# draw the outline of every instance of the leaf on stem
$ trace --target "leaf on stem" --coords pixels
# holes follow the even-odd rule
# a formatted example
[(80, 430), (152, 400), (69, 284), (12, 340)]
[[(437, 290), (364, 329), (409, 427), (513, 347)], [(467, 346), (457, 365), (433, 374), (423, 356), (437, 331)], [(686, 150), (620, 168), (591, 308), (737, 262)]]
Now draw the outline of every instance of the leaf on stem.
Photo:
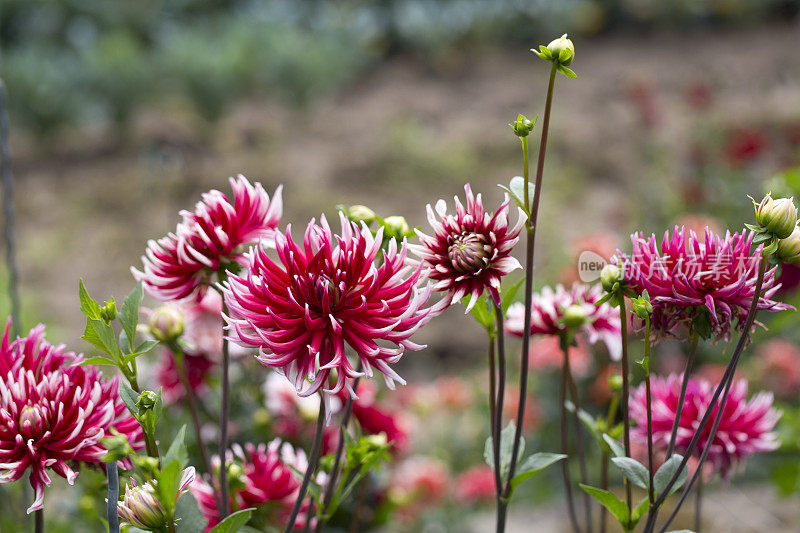
[[(510, 181), (508, 187), (501, 185), (499, 187), (509, 193), (510, 196), (514, 203), (520, 207), (527, 217), (530, 217), (530, 213), (524, 203), (524, 189), (525, 181), (523, 177), (519, 176), (515, 176)], [(528, 195), (529, 201), (532, 200), (535, 192), (535, 185), (529, 181), (528, 186)]]
[(234, 533), (238, 531), (249, 521), (252, 514), (253, 508), (243, 509), (230, 515), (211, 530), (209, 533)]
[[(659, 468), (654, 475), (654, 488), (657, 493), (661, 494), (664, 490), (680, 465), (683, 458), (680, 454), (675, 454)], [(669, 495), (678, 490), (685, 482), (688, 476), (688, 469), (684, 468), (673, 486), (670, 490)]]
[(511, 490), (510, 496), (519, 484), (531, 478), (548, 467), (566, 458), (568, 455), (543, 452), (533, 454), (527, 458), (519, 465), (518, 472), (510, 481)]
[(649, 485), (649, 473), (646, 467), (634, 459), (627, 457), (613, 457), (612, 461), (622, 472), (624, 476), (637, 486), (643, 489), (647, 489)]
[(88, 319), (97, 320), (101, 320), (101, 307), (98, 302), (91, 298), (86, 289), (82, 279), (79, 279), (79, 290), (80, 308), (82, 312)]
[(183, 425), (174, 439), (164, 457), (164, 463), (168, 464), (174, 461), (178, 462), (181, 468), (184, 468), (188, 462), (188, 455), (185, 443), (185, 437), (186, 425)]
[(136, 329), (139, 319), (139, 311), (143, 298), (143, 292), (141, 280), (139, 281), (136, 286), (125, 299), (118, 314), (118, 318), (126, 333), (127, 343), (127, 348), (128, 352), (132, 352), (136, 333)]
[(615, 495), (609, 491), (589, 486), (582, 484), (578, 484), (582, 489), (601, 504), (625, 527), (628, 521), (629, 516), (629, 512), (627, 504), (621, 500)]
[[(502, 430), (500, 438), (500, 466), (501, 478), (505, 478), (509, 472), (513, 448), (516, 427), (513, 422), (509, 422), (509, 424)], [(491, 436), (486, 439), (484, 454), (484, 459), (489, 466), (494, 470), (494, 460), (493, 441)], [(518, 454), (518, 458), (523, 455), (525, 447), (525, 439), (520, 437)]]
[(612, 454), (617, 458), (621, 457), (625, 457), (625, 453), (624, 448), (619, 442), (606, 433), (603, 433), (602, 437), (605, 442), (608, 446)]

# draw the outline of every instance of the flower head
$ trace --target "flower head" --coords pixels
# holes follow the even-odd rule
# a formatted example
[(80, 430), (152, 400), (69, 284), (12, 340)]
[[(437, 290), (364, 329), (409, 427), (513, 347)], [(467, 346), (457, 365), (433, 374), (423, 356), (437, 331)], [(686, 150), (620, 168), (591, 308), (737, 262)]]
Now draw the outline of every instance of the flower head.
[[(735, 467), (751, 454), (775, 450), (779, 445), (773, 430), (780, 415), (772, 406), (773, 398), (771, 393), (762, 392), (747, 400), (747, 380), (733, 382), (714, 441), (709, 442), (712, 425), (720, 407), (715, 407), (708, 422), (701, 430), (701, 437), (692, 455), (699, 457), (709, 445), (708, 459), (722, 478), (728, 478)], [(669, 377), (654, 377), (651, 381), (653, 442), (658, 449), (666, 449), (670, 439), (672, 426), (677, 414), (682, 376), (672, 373)], [(715, 387), (713, 383), (700, 379), (690, 378), (688, 384), (677, 435), (675, 452), (684, 454), (713, 396)], [(631, 393), (630, 412), (637, 425), (631, 435), (640, 442), (647, 441), (647, 408), (645, 386), (641, 385)]]
[[(666, 230), (660, 248), (654, 234), (647, 238), (638, 232), (631, 236), (633, 247), (630, 257), (618, 251), (618, 260), (627, 283), (638, 292), (648, 291), (654, 309), (651, 319), (653, 329), (662, 333), (672, 333), (680, 326), (690, 324), (702, 307), (708, 310), (713, 334), (725, 337), (733, 324), (742, 327), (753, 298), (762, 255), (760, 246), (751, 252), (753, 232), (726, 233), (724, 237), (716, 235), (707, 227), (703, 243), (693, 231), (687, 235), (684, 229), (676, 226), (671, 233)], [(757, 309), (775, 312), (792, 308), (771, 299), (780, 286), (775, 280), (777, 266), (765, 273), (763, 284), (764, 294), (758, 301)]]
[[(155, 481), (148, 482), (137, 486), (135, 481), (131, 480), (131, 484), (126, 488), (124, 500), (119, 503), (117, 511), (120, 518), (125, 522), (139, 529), (146, 531), (163, 531), (168, 525), (170, 518), (159, 500), (155, 486)], [(175, 504), (188, 489), (195, 479), (195, 467), (189, 467), (183, 470), (175, 499)]]
[[(406, 383), (390, 366), (400, 359), (405, 349), (418, 350), (424, 347), (411, 341), (410, 337), (430, 318), (430, 308), (423, 308), (429, 297), (429, 289), (419, 287), (420, 271), (406, 260), (406, 244), (390, 240), (380, 265), (374, 264), (383, 240), (381, 229), (374, 237), (364, 224), (360, 227), (340, 214), (342, 233), (335, 236), (323, 215), (320, 226), (311, 221), (300, 246), (293, 240), (290, 230), (275, 237), (278, 262), (272, 261), (262, 246), (254, 247), (248, 255), (248, 268), (241, 276), (232, 275), (222, 288), (230, 315), (226, 317), (230, 339), (242, 345), (260, 349), (258, 359), (263, 365), (275, 368), (291, 381), (301, 396), (308, 396), (322, 390), (328, 403), (333, 395), (344, 389), (353, 394), (351, 381), (360, 375), (372, 376), (374, 368), (383, 373), (388, 387), (393, 388), (395, 382)], [(358, 372), (348, 358), (346, 345), (353, 350), (364, 371)], [(331, 386), (329, 378), (335, 369), (337, 381)]]
[[(620, 324), (618, 312), (606, 303), (595, 305), (603, 296), (602, 288), (598, 285), (590, 286), (575, 282), (569, 290), (560, 284), (554, 289), (546, 287), (532, 297), (531, 322), (531, 335), (560, 335), (565, 329), (565, 314), (569, 308), (574, 315), (576, 307), (581, 309), (585, 320), (577, 329), (585, 338), (589, 345), (601, 340), (606, 346), (612, 359), (618, 360), (621, 355)], [(520, 302), (509, 306), (505, 326), (507, 332), (520, 337), (523, 335), (524, 321), (524, 306)]]
[(798, 212), (796, 207), (793, 202), (793, 198), (786, 198), (772, 199), (771, 194), (767, 194), (755, 208), (756, 214), (756, 220), (759, 227), (772, 234), (779, 239), (787, 239), (796, 228), (798, 218)]
[(143, 272), (132, 268), (134, 278), (142, 281), (145, 288), (151, 295), (162, 301), (200, 299), (204, 295), (214, 273), (232, 263), (240, 260), (243, 252), (242, 246), (260, 240), (265, 244), (270, 244), (282, 214), (281, 186), (277, 188), (271, 199), (260, 184), (251, 185), (244, 176), (240, 175), (236, 178), (230, 178), (233, 194), (232, 203), (222, 192), (215, 190), (205, 193), (193, 212), (181, 211), (182, 219), (175, 232), (157, 241), (150, 241), (143, 260)]
[(0, 484), (19, 480), (30, 469), (29, 479), (36, 498), (27, 513), (43, 508), (44, 488), (51, 484), (48, 468), (73, 484), (78, 474), (72, 469), (78, 463), (101, 463), (107, 452), (100, 440), (113, 428), (125, 435), (134, 448), (143, 448), (141, 427), (129, 413), (119, 396), (117, 378), (103, 381), (101, 372), (92, 366), (75, 366), (83, 357), (66, 351), (64, 345), (54, 346), (45, 340), (44, 325), (38, 325), (26, 336), (9, 343), (9, 320), (0, 348)]
[(466, 296), (471, 296), (466, 310), (470, 310), (484, 290), (489, 290), (496, 300), (501, 278), (521, 266), (518, 260), (510, 255), (517, 241), (525, 219), (520, 209), (518, 223), (511, 228), (508, 221), (510, 200), (507, 195), (497, 212), (492, 214), (485, 211), (480, 194), (474, 196), (468, 183), (465, 187), (466, 197), (466, 208), (456, 196), (455, 200), (456, 214), (448, 214), (446, 204), (443, 199), (436, 202), (435, 211), (441, 219), (437, 220), (431, 205), (427, 206), (428, 220), (434, 231), (432, 237), (418, 231), (421, 245), (410, 245), (409, 249), (420, 258), (427, 277), (435, 282), (434, 289), (447, 292), (447, 302), (457, 301)]

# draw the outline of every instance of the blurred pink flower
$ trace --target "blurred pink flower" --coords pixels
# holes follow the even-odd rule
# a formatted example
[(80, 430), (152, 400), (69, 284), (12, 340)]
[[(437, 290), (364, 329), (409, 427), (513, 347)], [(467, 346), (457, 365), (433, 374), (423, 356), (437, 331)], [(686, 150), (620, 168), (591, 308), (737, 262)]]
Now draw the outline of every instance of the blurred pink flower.
[(202, 195), (202, 201), (198, 202), (194, 212), (181, 211), (182, 219), (175, 232), (155, 241), (151, 240), (142, 259), (143, 271), (131, 269), (135, 279), (142, 281), (145, 289), (155, 298), (164, 302), (190, 299), (197, 300), (204, 296), (214, 274), (229, 264), (240, 260), (243, 252), (242, 246), (261, 240), (264, 245), (271, 243), (282, 214), (281, 185), (277, 188), (271, 200), (259, 182), (252, 186), (243, 175), (229, 179), (233, 192), (233, 203), (221, 191), (213, 190)]
[[(510, 201), (507, 195), (503, 203), (494, 215), (485, 212), (480, 194), (474, 196), (468, 183), (465, 187), (466, 197), (466, 209), (455, 196), (456, 214), (448, 214), (445, 200), (438, 200), (435, 210), (428, 204), (427, 209), (428, 220), (434, 232), (433, 237), (417, 231), (422, 245), (409, 245), (409, 249), (420, 258), (426, 276), (435, 282), (434, 289), (447, 293), (446, 304), (470, 296), (466, 310), (470, 310), (485, 289), (497, 299), (501, 278), (521, 266), (518, 260), (511, 255), (525, 220), (521, 209), (517, 209), (518, 221), (513, 227), (508, 223)], [(437, 221), (436, 214), (442, 219)]]
[(112, 427), (127, 437), (132, 447), (139, 449), (143, 448), (141, 427), (129, 413), (119, 396), (117, 378), (103, 381), (101, 372), (94, 366), (73, 366), (84, 358), (64, 350), (64, 345), (53, 346), (45, 340), (45, 327), (40, 325), (31, 330), (28, 336), (9, 342), (10, 319), (0, 346), (0, 449), (0, 484), (18, 480), (30, 469), (29, 481), (34, 490), (35, 499), (27, 513), (43, 508), (44, 488), (51, 484), (48, 468), (73, 484), (78, 474), (70, 467), (78, 463), (101, 463), (106, 453), (101, 440)]
[[(699, 458), (706, 446), (711, 446), (707, 459), (724, 479), (729, 478), (734, 468), (743, 463), (745, 458), (755, 453), (777, 450), (779, 444), (773, 431), (780, 414), (772, 406), (773, 398), (771, 393), (761, 392), (747, 401), (747, 380), (739, 380), (732, 385), (713, 444), (709, 444), (708, 437), (719, 408), (715, 407), (707, 424), (701, 431), (701, 437), (693, 454)], [(673, 423), (677, 415), (681, 376), (677, 374), (672, 374), (667, 378), (655, 376), (651, 382), (653, 440), (655, 448), (664, 451), (669, 443)], [(709, 381), (689, 378), (685, 401), (681, 414), (675, 449), (676, 453), (684, 453), (697, 428), (706, 408), (710, 405), (715, 386)], [(632, 391), (630, 402), (631, 418), (637, 423), (631, 434), (639, 443), (646, 442), (647, 436), (645, 388), (643, 384)]]
[[(578, 329), (589, 345), (601, 341), (605, 344), (612, 358), (618, 361), (621, 355), (620, 321), (618, 311), (606, 303), (598, 306), (594, 304), (603, 297), (603, 292), (600, 285), (591, 286), (576, 283), (568, 290), (561, 285), (556, 286), (555, 290), (545, 286), (540, 293), (533, 295), (531, 315), (531, 334), (559, 336), (565, 327), (560, 323), (564, 314), (564, 310), (574, 305), (580, 306), (588, 318), (587, 322)], [(508, 333), (521, 337), (523, 333), (524, 306), (521, 302), (510, 305), (507, 314), (505, 328)]]
[(457, 411), (463, 410), (468, 408), (472, 405), (473, 399), (473, 394), (472, 387), (457, 375), (439, 377), (434, 383), (434, 388), (438, 397), (439, 404), (446, 409)]
[(737, 128), (728, 132), (727, 137), (727, 144), (725, 148), (725, 153), (728, 162), (732, 167), (737, 167), (749, 162), (761, 155), (768, 149), (768, 139), (765, 133), (757, 129), (747, 128)]
[(399, 463), (393, 473), (390, 485), (390, 497), (397, 505), (401, 519), (416, 518), (421, 510), (436, 504), (444, 499), (447, 493), (450, 482), (449, 472), (445, 464), (437, 459), (421, 456), (414, 456)]
[(580, 275), (579, 271), (581, 256), (584, 252), (591, 252), (598, 255), (607, 261), (613, 256), (620, 245), (620, 239), (617, 234), (604, 230), (600, 230), (593, 232), (579, 235), (571, 239), (567, 246), (570, 262), (567, 267), (563, 270), (559, 278), (563, 284), (570, 285), (580, 280)]
[(754, 363), (760, 383), (780, 396), (788, 399), (795, 398), (800, 388), (800, 348), (794, 343), (785, 339), (778, 338), (767, 341), (759, 345), (755, 352)]
[(480, 503), (486, 503), (494, 501), (496, 494), (495, 479), (493, 469), (486, 464), (482, 464), (471, 468), (456, 477), (455, 482), (455, 495), (458, 501), (465, 505), (471, 506)]
[[(530, 352), (530, 365), (532, 370), (561, 369), (564, 363), (564, 355), (561, 349), (559, 338), (554, 336), (532, 338)], [(578, 336), (576, 345), (568, 346), (568, 353), (571, 371), (576, 376), (587, 376), (592, 363), (592, 357), (585, 340)]]
[[(162, 390), (164, 402), (174, 403), (179, 401), (185, 397), (185, 391), (178, 372), (173, 353), (166, 349), (162, 354), (155, 370), (157, 381)], [(207, 390), (207, 382), (216, 364), (204, 355), (195, 355), (191, 353), (185, 353), (183, 361), (184, 367), (190, 387), (195, 396), (203, 396)]]
[[(706, 227), (705, 242), (701, 242), (695, 233), (676, 226), (671, 233), (666, 230), (660, 248), (654, 234), (647, 238), (639, 232), (632, 235), (632, 254), (628, 256), (620, 252), (618, 259), (626, 280), (637, 292), (648, 291), (653, 304), (652, 325), (655, 331), (665, 334), (673, 334), (678, 327), (689, 325), (698, 310), (703, 307), (708, 310), (714, 333), (719, 337), (726, 336), (733, 325), (741, 328), (754, 295), (757, 275), (761, 260), (761, 245), (751, 252), (753, 233), (745, 231), (720, 237)], [(794, 308), (770, 299), (781, 285), (775, 283), (776, 267), (766, 271), (763, 284), (764, 294), (759, 300), (757, 309), (773, 312)]]
[[(354, 378), (364, 375), (371, 377), (375, 369), (383, 373), (387, 386), (394, 388), (394, 382), (406, 383), (390, 366), (400, 359), (405, 349), (418, 350), (424, 347), (411, 341), (410, 337), (430, 318), (430, 308), (424, 308), (431, 290), (419, 287), (420, 272), (406, 261), (406, 245), (391, 238), (380, 265), (376, 267), (375, 260), (381, 249), (382, 229), (374, 237), (366, 226), (359, 227), (340, 214), (342, 228), (341, 235), (334, 235), (324, 216), (319, 226), (312, 221), (308, 226), (301, 246), (295, 243), (289, 230), (275, 237), (279, 263), (273, 262), (261, 246), (252, 249), (248, 256), (248, 268), (242, 275), (232, 275), (224, 286), (225, 299), (229, 309), (228, 332), (234, 342), (259, 349), (258, 359), (263, 365), (275, 368), (291, 381), (301, 396), (308, 396), (322, 390), (328, 404), (330, 397), (343, 389), (353, 395), (351, 383)], [(357, 371), (346, 356), (346, 344), (354, 351), (364, 370)], [(331, 386), (328, 379), (335, 370), (336, 382)]]

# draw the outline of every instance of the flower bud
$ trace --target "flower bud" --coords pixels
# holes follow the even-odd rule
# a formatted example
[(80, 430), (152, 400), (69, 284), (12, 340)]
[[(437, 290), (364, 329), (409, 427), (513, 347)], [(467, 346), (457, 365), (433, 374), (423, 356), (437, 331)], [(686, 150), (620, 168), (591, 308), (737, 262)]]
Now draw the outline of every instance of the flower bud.
[(610, 376), (608, 380), (608, 384), (612, 391), (618, 392), (622, 389), (623, 383), (623, 377), (619, 374), (615, 374)]
[(800, 263), (800, 227), (795, 227), (791, 234), (787, 238), (778, 240), (777, 247), (777, 255), (780, 260), (787, 263)]
[(617, 289), (624, 279), (621, 270), (618, 266), (612, 264), (608, 264), (601, 269), (600, 279), (603, 290), (607, 292), (613, 292), (616, 285)]
[(153, 312), (150, 318), (149, 325), (149, 331), (154, 338), (162, 342), (168, 343), (176, 340), (184, 333), (184, 314), (178, 307), (170, 305), (166, 305), (160, 307)]
[(400, 239), (411, 234), (410, 228), (404, 217), (396, 215), (387, 217), (384, 220), (385, 229), (387, 236), (394, 237)]
[(558, 60), (559, 63), (565, 66), (569, 66), (573, 60), (575, 51), (573, 42), (567, 38), (567, 34), (563, 34), (561, 37), (550, 42), (547, 46), (547, 48), (550, 52), (554, 60)]
[(527, 137), (533, 129), (535, 122), (528, 119), (523, 114), (519, 114), (517, 118), (514, 122), (509, 125), (518, 137)]
[(134, 484), (126, 487), (124, 499), (118, 505), (118, 514), (121, 520), (139, 529), (146, 531), (160, 531), (165, 529), (169, 520), (163, 507), (158, 500), (156, 490), (150, 482), (138, 486)]
[(148, 474), (154, 476), (158, 472), (159, 464), (159, 460), (156, 458), (144, 455), (135, 454), (131, 456), (131, 461), (135, 467)]
[(116, 302), (112, 299), (105, 303), (105, 304), (101, 309), (100, 315), (103, 320), (107, 323), (115, 319), (117, 315), (117, 309), (115, 303)]
[(103, 438), (101, 442), (108, 452), (103, 461), (108, 463), (126, 459), (135, 452), (130, 445), (126, 436), (113, 428), (111, 428), (111, 435)]
[(785, 239), (791, 235), (794, 230), (798, 220), (798, 212), (793, 202), (793, 198), (785, 198), (773, 199), (770, 193), (765, 196), (756, 208), (756, 220), (759, 227), (769, 232), (779, 239)]
[(345, 209), (346, 216), (351, 220), (355, 222), (363, 222), (369, 225), (376, 220), (376, 215), (374, 211), (366, 206), (362, 205), (354, 205)]
[(579, 305), (571, 305), (564, 310), (563, 318), (563, 322), (567, 327), (574, 328), (582, 325), (588, 320), (588, 316), (584, 308)]
[(136, 403), (136, 407), (140, 410), (139, 411), (140, 416), (144, 411), (150, 411), (154, 409), (158, 400), (158, 395), (152, 391), (146, 390), (141, 393)]

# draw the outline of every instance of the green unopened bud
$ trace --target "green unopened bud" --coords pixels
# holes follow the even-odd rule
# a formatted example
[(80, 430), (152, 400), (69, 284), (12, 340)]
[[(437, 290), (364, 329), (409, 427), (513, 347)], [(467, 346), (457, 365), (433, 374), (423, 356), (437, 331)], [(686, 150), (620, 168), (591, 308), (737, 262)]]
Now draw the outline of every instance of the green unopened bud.
[(398, 215), (386, 217), (384, 220), (385, 229), (387, 236), (401, 238), (411, 235), (410, 227), (404, 217)]
[(800, 263), (800, 227), (795, 227), (791, 234), (787, 238), (778, 240), (776, 254), (781, 261), (788, 263)]
[(159, 469), (159, 460), (153, 457), (141, 455), (131, 455), (131, 461), (135, 467), (152, 477), (155, 476)]
[(388, 438), (385, 432), (380, 432), (380, 433), (364, 437), (364, 442), (368, 443), (372, 449), (380, 449), (385, 447), (388, 443)]
[(790, 236), (794, 230), (798, 220), (798, 212), (792, 198), (786, 198), (772, 199), (771, 193), (766, 195), (755, 209), (757, 223), (759, 227), (770, 233), (779, 239), (784, 239)]
[(571, 40), (567, 38), (567, 33), (552, 41), (546, 46), (540, 46), (539, 51), (533, 50), (540, 58), (547, 60), (556, 62), (565, 67), (570, 65), (574, 59), (575, 51), (574, 45)]
[(139, 410), (140, 415), (144, 412), (153, 410), (157, 404), (158, 396), (155, 392), (146, 390), (141, 393), (135, 405)]
[(531, 132), (534, 126), (536, 118), (533, 121), (528, 119), (523, 114), (519, 114), (516, 120), (509, 125), (518, 137), (527, 137)]
[(108, 452), (103, 461), (108, 463), (126, 459), (135, 452), (130, 445), (127, 437), (111, 427), (111, 435), (102, 439), (101, 442)]
[(613, 392), (618, 392), (622, 389), (623, 383), (623, 377), (619, 374), (615, 374), (609, 377), (608, 382), (609, 386)]
[(160, 307), (153, 312), (149, 321), (149, 331), (154, 338), (165, 343), (173, 342), (179, 338), (184, 332), (184, 314), (178, 307), (171, 305), (166, 305)]
[(621, 270), (618, 266), (611, 264), (607, 264), (601, 271), (600, 277), (602, 288), (607, 292), (613, 292), (623, 281), (623, 275)]
[(564, 310), (563, 323), (568, 327), (573, 328), (581, 326), (587, 321), (588, 317), (584, 308), (579, 305), (571, 305)]
[(114, 299), (109, 299), (101, 309), (101, 318), (107, 323), (115, 319), (117, 315), (117, 310)]
[(357, 222), (363, 222), (369, 225), (376, 220), (376, 215), (374, 211), (368, 207), (363, 205), (354, 205), (345, 209), (346, 216), (351, 220)]

